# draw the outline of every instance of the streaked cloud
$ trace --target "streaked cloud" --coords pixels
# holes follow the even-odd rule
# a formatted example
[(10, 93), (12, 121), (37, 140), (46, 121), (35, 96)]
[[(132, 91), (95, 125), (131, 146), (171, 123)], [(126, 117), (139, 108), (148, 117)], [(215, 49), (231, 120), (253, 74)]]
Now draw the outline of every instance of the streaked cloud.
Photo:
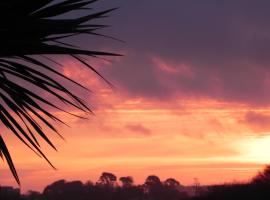
[(149, 135), (151, 134), (151, 130), (140, 124), (136, 124), (134, 125), (126, 125), (125, 128), (133, 132), (145, 135)]
[[(200, 1), (187, 1), (171, 0), (167, 2), (159, 0), (116, 0), (98, 4), (98, 7), (113, 7), (117, 4), (122, 7), (116, 14), (107, 20), (113, 27), (107, 29), (109, 35), (113, 35), (127, 42), (124, 44), (102, 38), (90, 41), (83, 39), (78, 43), (92, 48), (120, 52), (126, 56), (111, 60), (93, 59), (87, 61), (99, 70), (101, 74), (114, 84), (115, 88), (111, 89), (106, 83), (77, 62), (61, 57), (56, 59), (64, 65), (60, 69), (62, 73), (93, 90), (89, 93), (65, 81), (68, 87), (90, 104), (96, 116), (89, 116), (89, 120), (76, 119), (67, 114), (55, 111), (71, 128), (58, 126), (68, 143), (54, 138), (60, 153), (55, 153), (42, 144), (52, 161), (60, 171), (55, 172), (11, 138), (6, 137), (12, 153), (20, 168), (20, 175), (24, 178), (25, 191), (31, 187), (39, 189), (56, 178), (75, 179), (96, 179), (102, 171), (111, 171), (119, 175), (133, 175), (138, 182), (142, 182), (147, 175), (155, 173), (163, 178), (175, 177), (185, 184), (191, 184), (194, 177), (198, 177), (203, 184), (236, 180), (248, 180), (263, 164), (270, 161), (264, 152), (269, 152), (260, 146), (268, 147), (269, 140), (259, 141), (258, 136), (266, 140), (270, 125), (269, 107), (270, 103), (270, 60), (269, 53), (270, 47), (269, 2), (245, 0), (219, 2), (210, 0)], [(8, 175), (0, 173), (2, 183), (15, 184)], [(259, 159), (254, 158), (254, 155), (261, 155)]]

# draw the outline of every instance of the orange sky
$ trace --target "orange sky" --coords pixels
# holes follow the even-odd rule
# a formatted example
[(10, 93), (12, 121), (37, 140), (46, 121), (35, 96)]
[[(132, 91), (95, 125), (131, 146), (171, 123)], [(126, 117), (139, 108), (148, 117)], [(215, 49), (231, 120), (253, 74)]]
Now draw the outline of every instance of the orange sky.
[[(141, 98), (134, 98), (127, 95), (119, 89), (112, 90), (84, 69), (71, 74), (72, 67), (80, 67), (72, 61), (67, 61), (68, 67), (64, 69), (64, 73), (87, 84), (87, 86), (94, 89), (93, 94), (89, 96), (89, 103), (94, 108), (95, 116), (88, 115), (89, 120), (82, 120), (60, 112), (55, 113), (72, 127), (58, 126), (59, 131), (66, 137), (66, 142), (52, 135), (53, 140), (58, 148), (59, 152), (52, 151), (44, 144), (44, 150), (58, 170), (54, 171), (47, 163), (36, 156), (14, 138), (6, 138), (22, 181), (22, 190), (34, 189), (40, 190), (46, 185), (58, 179), (64, 179), (71, 180), (75, 179), (96, 181), (100, 174), (104, 171), (114, 172), (117, 176), (132, 175), (138, 183), (142, 183), (149, 174), (159, 175), (162, 180), (169, 177), (175, 177), (183, 184), (192, 184), (196, 177), (203, 184), (220, 183), (232, 181), (247, 181), (259, 171), (270, 159), (267, 154), (270, 149), (270, 137), (266, 135), (270, 127), (265, 119), (269, 119), (269, 108), (252, 108), (241, 104), (229, 103), (207, 99), (188, 99), (174, 98), (165, 102), (153, 99)], [(16, 185), (5, 164), (0, 177), (2, 185)]]

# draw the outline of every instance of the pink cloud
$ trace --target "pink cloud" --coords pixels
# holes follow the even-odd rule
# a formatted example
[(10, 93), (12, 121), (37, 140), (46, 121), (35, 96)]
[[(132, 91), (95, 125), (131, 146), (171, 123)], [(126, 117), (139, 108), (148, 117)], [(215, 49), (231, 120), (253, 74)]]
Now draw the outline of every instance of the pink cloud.
[(244, 118), (240, 120), (240, 123), (242, 123), (246, 124), (249, 128), (258, 133), (263, 132), (265, 132), (270, 131), (270, 114), (268, 113), (260, 112), (256, 112), (250, 111), (245, 114)]
[(154, 63), (159, 69), (160, 70), (166, 73), (181, 76), (188, 78), (194, 78), (194, 72), (191, 67), (183, 63), (178, 64), (174, 64), (169, 62), (167, 62), (157, 57), (152, 58), (152, 59)]
[(140, 124), (135, 124), (137, 125), (126, 125), (125, 128), (133, 132), (139, 133), (145, 135), (149, 135), (151, 134), (151, 130)]

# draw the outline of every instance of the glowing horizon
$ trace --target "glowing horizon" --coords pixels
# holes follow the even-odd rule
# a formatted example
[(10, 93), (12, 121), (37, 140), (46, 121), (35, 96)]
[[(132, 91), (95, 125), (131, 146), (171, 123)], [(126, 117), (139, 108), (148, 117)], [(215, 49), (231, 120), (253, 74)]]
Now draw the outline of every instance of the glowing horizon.
[[(148, 175), (155, 174), (163, 179), (173, 177), (177, 179), (183, 184), (192, 185), (194, 178), (198, 178), (201, 184), (212, 184), (236, 181), (248, 181), (270, 161), (266, 154), (269, 142), (269, 136), (257, 136), (253, 129), (255, 125), (244, 121), (248, 113), (263, 113), (268, 112), (268, 108), (249, 109), (244, 106), (208, 100), (196, 100), (170, 101), (169, 105), (155, 100), (135, 99), (124, 96), (120, 96), (109, 90), (102, 90), (101, 94), (109, 92), (110, 105), (104, 95), (99, 95), (98, 103), (106, 106), (98, 108), (95, 112), (95, 116), (89, 116), (89, 120), (81, 120), (64, 113), (56, 112), (72, 127), (58, 126), (68, 142), (63, 141), (55, 136), (52, 138), (60, 152), (55, 152), (44, 146), (49, 158), (58, 169), (54, 171), (45, 161), (41, 160), (25, 147), (12, 139), (7, 140), (22, 180), (22, 189), (25, 193), (29, 189), (42, 190), (44, 186), (58, 179), (72, 180), (76, 179), (85, 181), (89, 180), (96, 181), (103, 170), (115, 173), (118, 177), (126, 175), (133, 176), (136, 183), (142, 183)], [(4, 185), (16, 185), (6, 166), (5, 167), (6, 174), (2, 180)], [(196, 121), (196, 126), (191, 125)], [(37, 174), (41, 174), (40, 178)]]

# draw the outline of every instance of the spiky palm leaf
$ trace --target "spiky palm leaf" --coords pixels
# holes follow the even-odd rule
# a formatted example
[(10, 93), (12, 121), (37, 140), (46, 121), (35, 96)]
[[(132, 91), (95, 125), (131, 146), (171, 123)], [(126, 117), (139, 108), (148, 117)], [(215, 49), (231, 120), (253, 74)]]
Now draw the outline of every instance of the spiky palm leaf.
[[(82, 34), (87, 34), (98, 35), (95, 31), (105, 26), (94, 23), (93, 20), (104, 17), (114, 9), (93, 13), (86, 12), (84, 16), (70, 17), (73, 15), (67, 15), (61, 19), (59, 16), (77, 10), (90, 10), (88, 6), (98, 0), (64, 0), (60, 1), (48, 0), (1, 0), (0, 5), (0, 82), (0, 119), (3, 125), (9, 129), (17, 138), (39, 155), (45, 159), (52, 165), (42, 151), (37, 138), (37, 134), (48, 143), (51, 147), (55, 149), (55, 147), (41, 127), (41, 123), (49, 128), (54, 132), (58, 133), (50, 120), (64, 123), (51, 112), (47, 110), (44, 106), (48, 106), (58, 110), (62, 110), (56, 102), (45, 98), (42, 94), (46, 93), (66, 104), (85, 112), (90, 111), (86, 104), (77, 96), (59, 82), (57, 77), (68, 80), (81, 87), (85, 87), (62, 74), (53, 66), (37, 58), (36, 55), (68, 55), (84, 64), (100, 76), (98, 72), (84, 61), (80, 56), (115, 56), (116, 54), (77, 48), (68, 43), (65, 43), (61, 40), (74, 36)], [(15, 179), (19, 184), (19, 179), (7, 147), (1, 135), (0, 136), (0, 156), (6, 160)], [(38, 88), (38, 92), (32, 91), (32, 87)], [(54, 74), (56, 78), (51, 78), (49, 74)], [(20, 84), (22, 81), (26, 85)]]

